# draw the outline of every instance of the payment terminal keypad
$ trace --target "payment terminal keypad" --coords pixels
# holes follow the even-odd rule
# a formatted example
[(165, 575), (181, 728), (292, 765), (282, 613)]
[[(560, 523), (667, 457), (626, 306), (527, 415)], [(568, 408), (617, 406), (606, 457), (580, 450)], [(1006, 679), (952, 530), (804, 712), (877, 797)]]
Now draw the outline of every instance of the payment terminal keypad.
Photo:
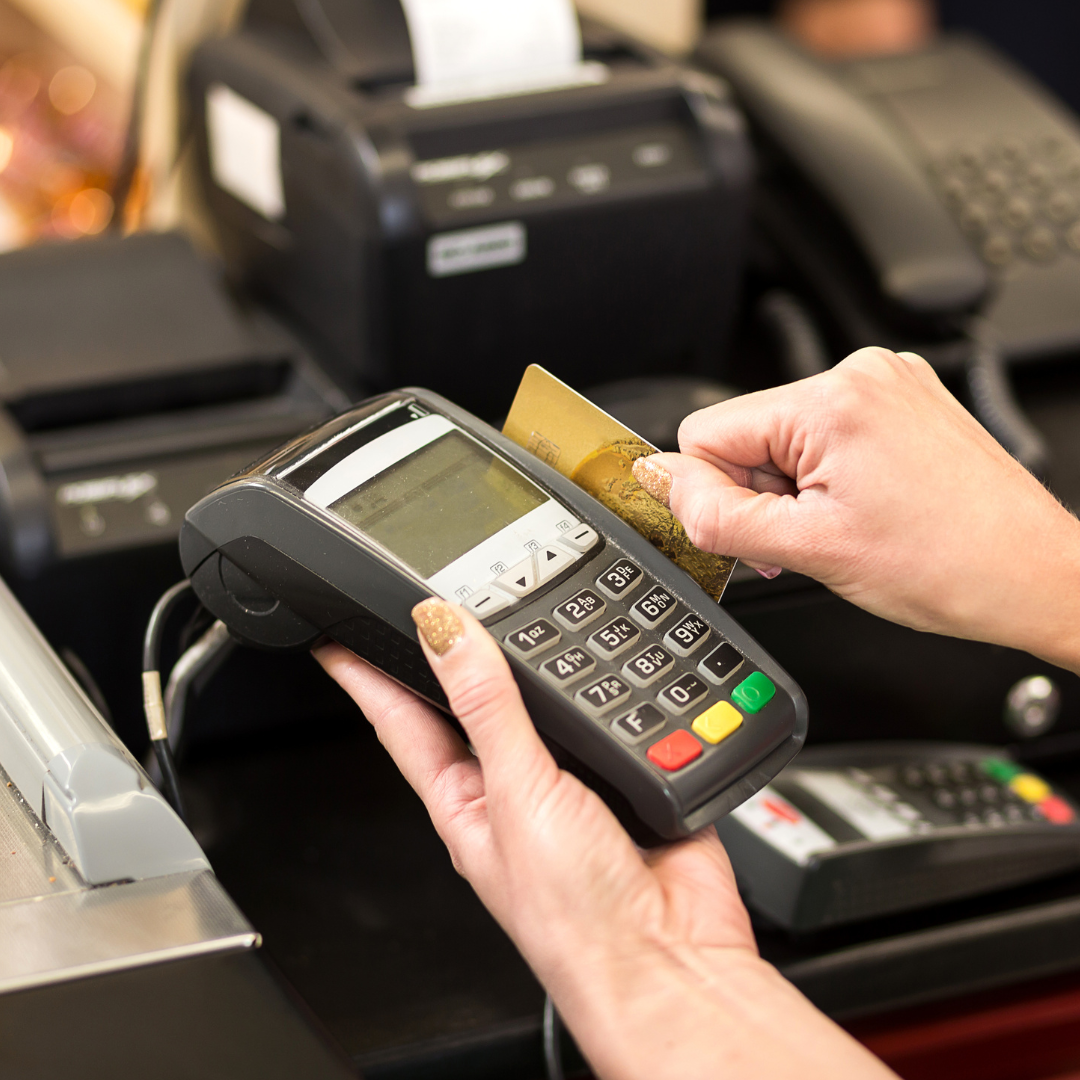
[(593, 590), (585, 589), (554, 609), (553, 616), (569, 630), (577, 630), (591, 623), (601, 616), (607, 609), (606, 603)]
[(533, 617), (517, 626), (511, 618), (504, 619), (503, 639), (508, 649), (529, 663), (629, 752), (639, 755), (663, 776), (677, 775), (724, 749), (726, 740), (756, 723), (777, 693), (774, 684), (735, 647), (627, 557), (611, 562), (600, 556), (592, 573), (582, 570), (542, 602), (534, 602)]

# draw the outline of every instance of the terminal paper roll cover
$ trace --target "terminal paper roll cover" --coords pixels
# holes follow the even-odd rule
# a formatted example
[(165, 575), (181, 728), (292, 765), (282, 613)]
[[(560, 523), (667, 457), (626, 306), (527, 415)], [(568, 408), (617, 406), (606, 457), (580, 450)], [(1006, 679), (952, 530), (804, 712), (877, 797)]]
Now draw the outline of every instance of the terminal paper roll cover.
[(558, 75), (573, 71), (582, 61), (582, 47), (580, 29), (572, 0), (402, 0), (411, 38), (418, 85), (430, 87), (519, 80), (530, 75)]

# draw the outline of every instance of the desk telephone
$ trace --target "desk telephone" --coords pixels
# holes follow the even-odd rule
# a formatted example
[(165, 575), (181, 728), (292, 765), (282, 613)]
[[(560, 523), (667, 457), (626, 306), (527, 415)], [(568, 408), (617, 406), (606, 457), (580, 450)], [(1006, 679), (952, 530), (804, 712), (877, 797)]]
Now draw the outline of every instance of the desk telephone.
[(817, 58), (765, 22), (740, 20), (717, 24), (700, 47), (699, 60), (731, 82), (755, 129), (763, 164), (757, 220), (768, 240), (824, 313), (840, 349), (876, 344), (921, 351), (943, 374), (981, 363), (985, 392), (987, 352), (999, 361), (988, 386), (998, 399), (973, 402), (981, 420), (1020, 458), (1038, 456), (1037, 439), (1009, 399), (1000, 364), (1055, 357), (1080, 349), (1080, 124), (1065, 106), (989, 46), (965, 35), (944, 35), (923, 51), (901, 55), (834, 61)]

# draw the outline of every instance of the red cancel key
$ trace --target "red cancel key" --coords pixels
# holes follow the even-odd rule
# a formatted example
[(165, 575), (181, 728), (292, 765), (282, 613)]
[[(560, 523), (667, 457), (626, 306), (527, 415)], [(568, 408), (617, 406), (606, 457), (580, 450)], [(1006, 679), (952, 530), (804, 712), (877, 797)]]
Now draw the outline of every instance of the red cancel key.
[(685, 730), (680, 730), (669, 735), (652, 746), (647, 752), (648, 759), (658, 766), (668, 771), (676, 771), (684, 767), (702, 754), (702, 747), (695, 737)]

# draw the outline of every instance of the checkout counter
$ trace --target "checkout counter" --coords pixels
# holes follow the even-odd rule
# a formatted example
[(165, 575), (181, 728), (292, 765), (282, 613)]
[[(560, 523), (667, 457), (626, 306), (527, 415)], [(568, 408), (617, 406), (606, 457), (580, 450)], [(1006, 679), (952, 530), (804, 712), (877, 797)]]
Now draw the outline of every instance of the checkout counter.
[[(0, 922), (20, 944), (0, 961), (0, 1052), (54, 1076), (62, 1066), (31, 1049), (61, 1022), (78, 1034), (81, 1058), (111, 1077), (137, 1066), (160, 1076), (365, 1076), (372, 1080), (540, 1078), (543, 989), (452, 865), (422, 806), (353, 706), (307, 658), (238, 653), (192, 697), (181, 777), (191, 832), (179, 822), (7, 592), (0, 588), (0, 704), (24, 711), (0, 719), (0, 830), (20, 870), (3, 884)], [(605, 319), (658, 281), (677, 292), (694, 284), (671, 274), (670, 228), (723, 203), (723, 214), (703, 236), (727, 252), (698, 251), (695, 273), (716, 292), (688, 313), (685, 341), (655, 333), (655, 298), (642, 310), (620, 378), (663, 371), (757, 388), (785, 379), (750, 312), (770, 287), (768, 259), (738, 284), (749, 170), (744, 124), (724, 85), (591, 33), (571, 86), (462, 103), (442, 85), (408, 105), (418, 74), (400, 13), (377, 27), (389, 45), (380, 58), (360, 49), (363, 5), (324, 4), (326, 19), (305, 22), (284, 2), (255, 4), (249, 24), (197, 55), (190, 86), (203, 103), (201, 164), (234, 279), (252, 289), (268, 318), (230, 315), (230, 349), (203, 357), (203, 369), (258, 376), (224, 413), (199, 395), (168, 414), (174, 442), (158, 454), (219, 453), (219, 477), (183, 473), (187, 487), (223, 479), (235, 456), (317, 422), (359, 387), (448, 377), (439, 342), (479, 343), (457, 386), (475, 411), (497, 416), (517, 375), (483, 378), (494, 342), (474, 320), (477, 310), (511, 318), (482, 272), (440, 273), (444, 234), (493, 227), (514, 184), (544, 179), (536, 159), (521, 176), (493, 154), (537, 98), (546, 114), (529, 137), (570, 172), (595, 162), (591, 139), (616, 154), (641, 149), (640, 131), (666, 125), (682, 140), (650, 180), (608, 170), (626, 189), (569, 190), (541, 208), (519, 199), (522, 224), (551, 268), (573, 250), (577, 286), (604, 275), (604, 237), (632, 222), (638, 245), (618, 245), (625, 294), (599, 289)], [(1050, 734), (1012, 748), (1075, 800), (1080, 798), (1080, 680), (1015, 652), (915, 633), (881, 622), (793, 574), (769, 583), (745, 572), (732, 581), (724, 605), (804, 687), (812, 703), (811, 743), (880, 737), (1015, 743), (1001, 716), (1008, 689), (1028, 675), (1049, 675), (1062, 693), (1062, 721)], [(759, 924), (761, 952), (816, 1004), (886, 1052), (890, 1015), (931, 1004), (936, 1011), (976, 993), (1025, 994), (1029, 983), (1080, 973), (1080, 872), (968, 900), (797, 937)], [(49, 510), (40, 498), (92, 478), (85, 434), (150, 430), (148, 416), (83, 416), (34, 428), (23, 400), (57, 404), (34, 389), (40, 366), (29, 360), (22, 377), (31, 390), (2, 399), (36, 508), (37, 546), (8, 545), (8, 578), (56, 647), (76, 639), (131, 751), (142, 753), (135, 643), (155, 597), (181, 575), (174, 549), (154, 530), (151, 489), (102, 506), (145, 511), (113, 548), (96, 532), (94, 499)], [(1049, 448), (1055, 490), (1080, 509), (1080, 381), (1062, 361), (1050, 370), (1030, 363), (1016, 385), (1018, 399)], [(74, 748), (88, 748), (109, 765), (100, 775), (124, 787), (124, 811), (103, 816), (84, 842), (78, 813), (50, 800)], [(494, 270), (526, 293), (541, 347), (560, 300), (516, 251), (513, 233)], [(278, 168), (253, 183), (214, 142), (232, 125)], [(602, 379), (593, 347), (562, 359), (582, 387)], [(441, 288), (434, 338), (413, 325), (427, 298)], [(642, 415), (642, 397), (621, 386), (610, 407)], [(49, 695), (24, 701), (14, 690), (29, 670)], [(125, 476), (148, 472), (150, 460), (113, 452)], [(586, 302), (568, 313), (559, 335), (592, 318)], [(447, 181), (450, 202), (432, 211), (434, 185)], [(95, 858), (150, 858), (97, 871)], [(722, 346), (738, 300), (733, 347)], [(54, 481), (42, 461), (70, 467)], [(27, 749), (35, 730), (48, 750)], [(597, 132), (619, 126), (621, 143)]]

